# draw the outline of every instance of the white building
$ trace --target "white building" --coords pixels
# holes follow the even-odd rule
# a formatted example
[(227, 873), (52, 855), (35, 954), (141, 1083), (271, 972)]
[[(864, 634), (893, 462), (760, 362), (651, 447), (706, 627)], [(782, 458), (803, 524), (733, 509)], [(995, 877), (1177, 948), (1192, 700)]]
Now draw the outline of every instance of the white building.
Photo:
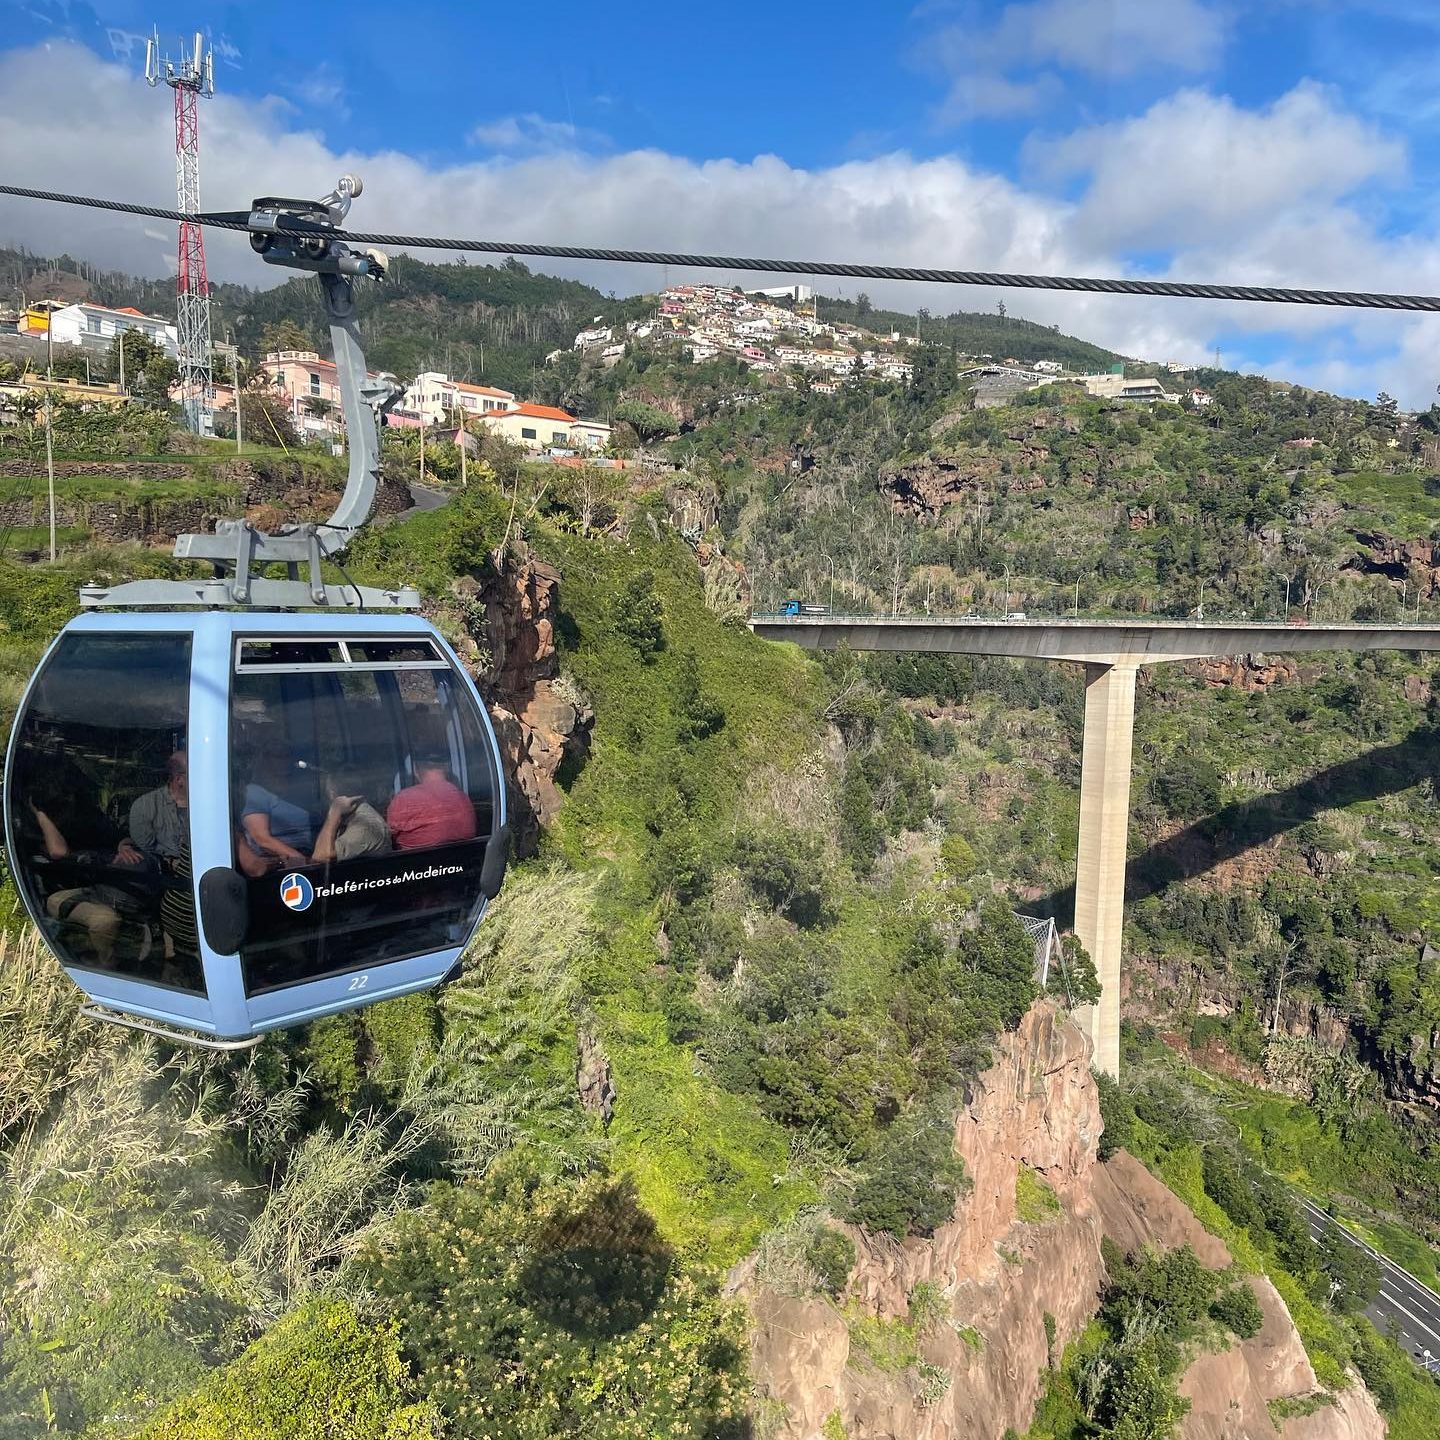
[(605, 345), (613, 341), (613, 328), (609, 327), (585, 329), (576, 334), (573, 344), (573, 348), (583, 350)]
[(611, 437), (611, 426), (604, 422), (591, 419), (577, 419), (570, 427), (571, 445), (578, 450), (592, 452), (604, 451), (609, 445)]
[(1157, 379), (1127, 379), (1123, 374), (1108, 373), (1078, 377), (1089, 395), (1097, 398), (1146, 403), (1161, 401), (1176, 403), (1180, 398), (1178, 394), (1167, 392)]
[(813, 287), (801, 284), (793, 285), (764, 288), (750, 293), (773, 299), (789, 299), (797, 303), (809, 302), (813, 297)]
[(1037, 373), (1058, 375), (1064, 371), (1061, 363), (1051, 360), (1037, 360), (1031, 368)]
[(50, 314), (51, 331), (56, 342), (107, 348), (117, 334), (137, 332), (159, 345), (171, 359), (178, 359), (178, 338), (176, 326), (159, 317), (154, 317), (129, 307), (116, 309), (80, 301), (57, 309)]
[(428, 425), (438, 424), (451, 410), (462, 410), (468, 414), (483, 415), (513, 410), (519, 403), (514, 393), (493, 387), (477, 385), (454, 380), (442, 372), (423, 372), (405, 389), (399, 408), (408, 413), (422, 416)]

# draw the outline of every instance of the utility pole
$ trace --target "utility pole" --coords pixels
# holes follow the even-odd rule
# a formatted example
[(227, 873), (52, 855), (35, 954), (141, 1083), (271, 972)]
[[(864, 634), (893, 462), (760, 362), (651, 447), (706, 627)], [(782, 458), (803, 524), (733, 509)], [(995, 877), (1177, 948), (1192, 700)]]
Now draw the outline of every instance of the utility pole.
[(241, 395), (238, 371), (238, 349), (233, 342), (229, 330), (224, 345), (215, 345), (216, 352), (228, 355), (234, 398), (236, 433), (236, 452), (238, 456), (243, 453), (243, 421), (241, 409)]
[(461, 479), (462, 490), (468, 485), (467, 455), (467, 446), (468, 436), (467, 419), (462, 408), (460, 412), (460, 420), (457, 438), (459, 442)]
[(1078, 605), (1080, 585), (1080, 581), (1077, 577), (1075, 584), (1075, 596), (1073, 614), (1078, 619)]
[(121, 395), (125, 395), (126, 391), (124, 341), (127, 330), (122, 328), (118, 334), (119, 366), (119, 380)]
[(52, 564), (56, 561), (57, 555), (56, 530), (56, 505), (51, 413), (52, 389), (47, 385), (44, 409), (48, 492), (49, 557)]
[(1004, 565), (1005, 583), (1004, 605), (1002, 611), (1002, 616), (1007, 616), (1009, 612), (1010, 576), (1010, 568), (1008, 563)]

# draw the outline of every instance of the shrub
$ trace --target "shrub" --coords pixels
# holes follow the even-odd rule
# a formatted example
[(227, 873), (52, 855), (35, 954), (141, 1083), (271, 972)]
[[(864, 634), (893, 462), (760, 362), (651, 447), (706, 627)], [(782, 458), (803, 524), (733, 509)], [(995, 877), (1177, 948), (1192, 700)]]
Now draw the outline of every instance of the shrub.
[(1258, 1301), (1251, 1287), (1246, 1284), (1238, 1284), (1221, 1293), (1211, 1304), (1209, 1313), (1214, 1320), (1223, 1325), (1242, 1340), (1247, 1340), (1258, 1334), (1264, 1323), (1264, 1316)]
[(1132, 1144), (1134, 1137), (1135, 1112), (1116, 1080), (1106, 1072), (1091, 1071), (1097, 1087), (1103, 1128), (1099, 1143), (1098, 1153), (1101, 1160), (1106, 1160), (1117, 1151)]
[(854, 1243), (847, 1234), (830, 1226), (821, 1225), (815, 1230), (806, 1247), (805, 1259), (819, 1278), (822, 1289), (834, 1299), (844, 1291), (855, 1262), (856, 1254)]
[(404, 1353), (417, 1370), (422, 1391), (434, 1401), (455, 1434), (484, 1434), (492, 1440), (576, 1436), (597, 1440), (657, 1434), (684, 1440), (721, 1433), (742, 1411), (739, 1316), (722, 1304), (712, 1279), (682, 1269), (628, 1184), (597, 1175), (573, 1184), (492, 1174), (475, 1186), (438, 1189), (429, 1208), (400, 1218), (366, 1266), (370, 1287), (397, 1322)]
[(952, 1129), (948, 1116), (934, 1112), (896, 1122), (878, 1143), (851, 1199), (848, 1218), (872, 1231), (886, 1231), (900, 1240), (911, 1234), (929, 1235), (953, 1214), (955, 1202), (966, 1179), (964, 1164), (953, 1152)]
[(1022, 1223), (1041, 1224), (1059, 1214), (1061, 1209), (1060, 1202), (1055, 1192), (1045, 1179), (1030, 1167), (1022, 1163), (1017, 1169), (1016, 1184), (1016, 1203), (1017, 1217)]
[(665, 648), (664, 616), (663, 605), (657, 590), (653, 573), (647, 569), (639, 572), (616, 594), (611, 603), (611, 623), (616, 633), (643, 659), (648, 661)]
[(173, 1405), (139, 1431), (133, 1440), (310, 1440), (319, 1435), (344, 1435), (349, 1440), (425, 1440), (439, 1434), (438, 1413), (427, 1403), (412, 1403), (408, 1373), (398, 1353), (396, 1326), (362, 1324), (348, 1306), (338, 1302), (314, 1302), (281, 1320), (234, 1362), (211, 1375), (193, 1395)]

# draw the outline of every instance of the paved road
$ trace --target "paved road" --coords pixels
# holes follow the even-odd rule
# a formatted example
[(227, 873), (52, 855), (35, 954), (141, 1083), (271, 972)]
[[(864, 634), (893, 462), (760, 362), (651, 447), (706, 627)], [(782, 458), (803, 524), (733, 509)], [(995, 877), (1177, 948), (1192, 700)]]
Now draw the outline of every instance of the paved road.
[(413, 484), (410, 487), (413, 504), (410, 508), (400, 513), (396, 518), (403, 519), (413, 514), (438, 509), (449, 501), (451, 497), (448, 493)]
[[(1378, 1294), (1365, 1312), (1382, 1333), (1388, 1333), (1392, 1321), (1398, 1329), (1401, 1342), (1417, 1361), (1433, 1372), (1440, 1369), (1440, 1296), (1400, 1266), (1355, 1236), (1317, 1206), (1298, 1194), (1296, 1198), (1305, 1214), (1312, 1238), (1319, 1242), (1327, 1231), (1336, 1232), (1348, 1242), (1368, 1252), (1380, 1264), (1382, 1280)], [(1432, 1359), (1428, 1364), (1424, 1355), (1428, 1350)]]

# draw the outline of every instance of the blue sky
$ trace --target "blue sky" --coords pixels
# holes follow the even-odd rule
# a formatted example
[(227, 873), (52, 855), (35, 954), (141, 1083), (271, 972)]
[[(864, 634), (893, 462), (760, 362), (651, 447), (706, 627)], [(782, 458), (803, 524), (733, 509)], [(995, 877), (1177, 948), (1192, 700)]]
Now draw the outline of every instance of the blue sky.
[[(204, 111), (206, 203), (230, 207), (261, 191), (327, 189), (339, 160), (366, 167), (366, 225), (561, 241), (747, 249), (996, 268), (1063, 269), (1440, 291), (1435, 205), (1440, 95), (1429, 72), (1440, 34), (1440, 6), (1416, 0), (1243, 4), (1220, 0), (930, 0), (911, 7), (869, 3), (549, 5), (536, 13), (457, 4), (294, 6), (9, 0), (0, 53), (0, 169), (21, 182), (162, 197), (170, 184), (163, 101), (134, 80), (152, 23), (172, 49), (184, 29), (204, 28), (215, 47), (218, 96)], [(1048, 297), (1026, 298), (1020, 311), (1150, 358), (1207, 356), (1361, 394), (1387, 387), (1426, 404), (1440, 371), (1435, 322)], [(165, 244), (70, 216), (57, 233), (76, 254), (161, 273)], [(910, 308), (992, 308), (994, 295), (893, 290), (882, 297)], [(41, 245), (58, 229), (10, 203), (0, 209), (0, 239)], [(657, 277), (586, 269), (585, 277), (620, 291), (651, 285)], [(220, 241), (215, 268), (229, 278), (259, 279)], [(70, 86), (37, 88), (36, 69), (64, 65)], [(70, 115), (75, 87), (107, 100)], [(52, 106), (49, 135), (21, 107)]]

